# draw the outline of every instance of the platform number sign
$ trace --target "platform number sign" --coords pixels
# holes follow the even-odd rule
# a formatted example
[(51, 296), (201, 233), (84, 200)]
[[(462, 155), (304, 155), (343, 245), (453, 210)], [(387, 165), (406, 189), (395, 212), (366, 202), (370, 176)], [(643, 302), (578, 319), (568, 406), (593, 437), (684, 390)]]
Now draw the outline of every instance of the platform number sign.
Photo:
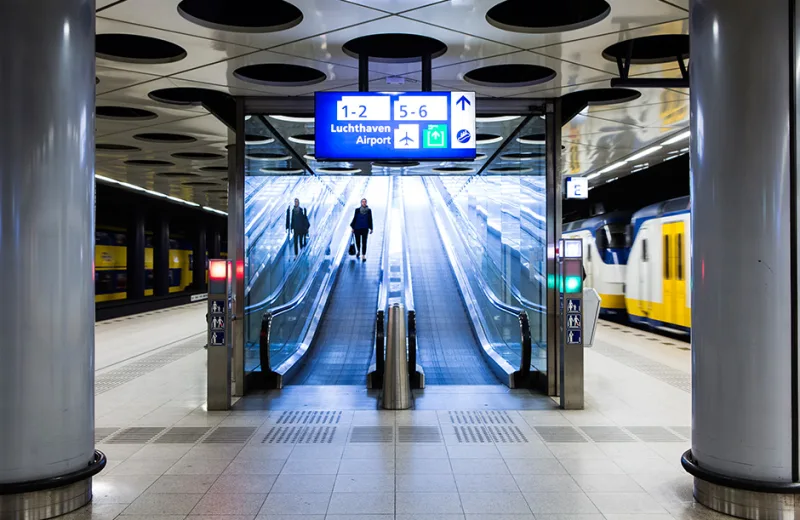
[(584, 177), (566, 177), (566, 184), (565, 195), (566, 199), (587, 199), (589, 189), (588, 178)]

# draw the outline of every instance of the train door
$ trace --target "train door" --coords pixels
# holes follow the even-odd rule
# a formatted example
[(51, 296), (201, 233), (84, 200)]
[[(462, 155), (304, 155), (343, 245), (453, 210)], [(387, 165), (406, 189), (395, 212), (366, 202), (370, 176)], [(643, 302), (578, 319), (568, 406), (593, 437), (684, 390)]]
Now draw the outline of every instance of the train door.
[(590, 234), (589, 238), (584, 240), (586, 247), (584, 255), (585, 264), (584, 267), (586, 274), (586, 279), (583, 285), (588, 288), (595, 288), (594, 281), (594, 260), (596, 256), (596, 251), (592, 251), (594, 250)]
[(634, 299), (638, 300), (640, 314), (651, 319), (652, 315), (653, 298), (652, 289), (652, 275), (650, 258), (651, 254), (650, 249), (651, 246), (650, 233), (646, 224), (640, 229), (641, 243), (640, 258), (638, 263), (629, 261), (629, 265), (634, 264), (638, 270), (638, 296)]
[(663, 223), (662, 228), (663, 252), (663, 321), (672, 324), (683, 325), (686, 302), (686, 293), (685, 238), (685, 222), (677, 222)]

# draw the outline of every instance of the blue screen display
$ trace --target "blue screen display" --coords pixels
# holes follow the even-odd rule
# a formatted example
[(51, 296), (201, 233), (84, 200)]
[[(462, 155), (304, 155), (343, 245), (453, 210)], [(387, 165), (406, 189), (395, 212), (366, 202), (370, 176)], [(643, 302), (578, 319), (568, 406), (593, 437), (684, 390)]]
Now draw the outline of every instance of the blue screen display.
[(315, 97), (315, 155), (317, 160), (473, 160), (476, 155), (475, 96), (474, 92), (414, 92), (392, 93), (364, 92), (316, 92)]

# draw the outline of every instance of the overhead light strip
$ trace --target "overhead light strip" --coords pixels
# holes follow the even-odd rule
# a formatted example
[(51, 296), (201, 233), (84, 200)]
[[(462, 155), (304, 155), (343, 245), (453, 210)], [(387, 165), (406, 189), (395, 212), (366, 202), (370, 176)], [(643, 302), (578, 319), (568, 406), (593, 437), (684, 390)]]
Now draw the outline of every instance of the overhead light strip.
[(661, 144), (665, 145), (670, 145), (675, 144), (689, 138), (691, 134), (690, 129), (685, 131), (678, 134), (666, 141)]
[[(164, 198), (193, 207), (200, 207), (200, 204), (152, 190), (147, 189), (139, 186), (100, 175), (95, 175), (96, 180), (112, 184), (114, 184), (136, 191), (143, 192), (156, 197)], [(207, 206), (203, 206), (202, 209), (211, 212), (226, 216), (228, 215), (226, 212), (212, 208)]]

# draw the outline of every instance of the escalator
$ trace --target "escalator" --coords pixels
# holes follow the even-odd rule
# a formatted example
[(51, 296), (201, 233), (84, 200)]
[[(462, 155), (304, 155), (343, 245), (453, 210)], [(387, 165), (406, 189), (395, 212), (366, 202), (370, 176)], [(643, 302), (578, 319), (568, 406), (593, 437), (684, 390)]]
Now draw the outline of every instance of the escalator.
[[(388, 200), (388, 178), (373, 178), (365, 196), (372, 204), (374, 231), (369, 237), (367, 247), (367, 261), (363, 262), (352, 257), (346, 257), (340, 267), (311, 347), (299, 372), (288, 380), (288, 384), (299, 385), (365, 385), (374, 347), (375, 310), (379, 287), (380, 276), (379, 272), (384, 244), (384, 225)], [(345, 218), (352, 218), (352, 212), (345, 211)]]
[(463, 303), (457, 280), (434, 219), (432, 204), (421, 179), (404, 178), (404, 193), (406, 232), (413, 284), (418, 350), (418, 362), (424, 369), (426, 383), (430, 385), (492, 385), (500, 383), (481, 354), (481, 347), (474, 333), (470, 318)]

